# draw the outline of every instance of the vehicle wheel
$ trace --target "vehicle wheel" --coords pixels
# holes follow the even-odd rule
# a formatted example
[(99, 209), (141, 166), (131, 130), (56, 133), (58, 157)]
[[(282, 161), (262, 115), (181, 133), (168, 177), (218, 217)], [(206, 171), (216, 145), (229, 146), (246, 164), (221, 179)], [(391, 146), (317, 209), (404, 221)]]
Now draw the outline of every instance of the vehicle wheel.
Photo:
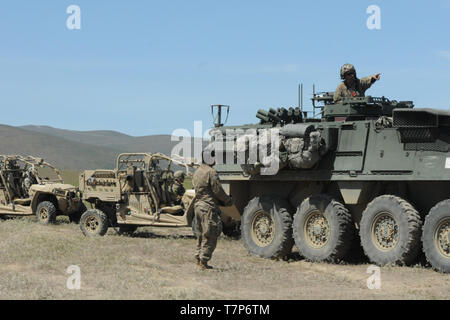
[(137, 230), (138, 226), (134, 225), (123, 224), (119, 225), (119, 234), (122, 235), (131, 235)]
[(50, 201), (44, 201), (40, 203), (39, 203), (36, 209), (36, 215), (39, 223), (46, 225), (49, 224), (55, 223), (56, 219), (56, 210), (57, 212), (55, 205)]
[(77, 225), (80, 221), (82, 215), (87, 209), (87, 207), (83, 204), (85, 203), (81, 203), (78, 211), (73, 213), (69, 215), (69, 221), (72, 223), (76, 223)]
[(107, 231), (109, 226), (108, 221), (106, 214), (98, 209), (90, 209), (85, 212), (81, 217), (80, 222), (80, 228), (85, 236), (101, 236), (105, 235)]
[(335, 200), (330, 195), (322, 194), (312, 196), (304, 200), (298, 208), (294, 216), (293, 229), (293, 237), (300, 254), (310, 261), (323, 261), (334, 262), (343, 259), (349, 250), (355, 233), (354, 227), (351, 215), (347, 208), (341, 203)]
[(268, 196), (254, 197), (244, 209), (241, 224), (241, 234), (244, 245), (251, 254), (266, 258), (275, 258), (284, 257), (291, 253), (294, 242), (292, 238), (292, 218), (289, 212), (290, 206), (286, 200)]
[(410, 203), (396, 196), (390, 195), (383, 195), (376, 198), (368, 204), (362, 215), (360, 226), (360, 233), (361, 243), (365, 253), (371, 262), (381, 265), (394, 264), (408, 265), (414, 262), (418, 256), (420, 245), (420, 239), (422, 222), (418, 213)]
[(440, 202), (430, 210), (429, 214), (426, 216), (422, 236), (423, 249), (428, 262), (437, 270), (446, 273), (450, 273), (450, 200), (445, 200)]

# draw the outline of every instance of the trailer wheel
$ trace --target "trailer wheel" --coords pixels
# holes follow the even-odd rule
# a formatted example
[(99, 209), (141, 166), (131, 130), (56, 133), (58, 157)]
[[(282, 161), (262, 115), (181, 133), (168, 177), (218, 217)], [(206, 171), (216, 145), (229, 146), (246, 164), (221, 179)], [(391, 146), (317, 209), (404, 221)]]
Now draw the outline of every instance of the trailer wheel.
[(80, 228), (85, 236), (102, 236), (106, 234), (109, 225), (108, 223), (108, 219), (105, 213), (98, 209), (90, 209), (85, 212), (81, 217), (80, 222)]
[(287, 201), (283, 199), (268, 196), (254, 197), (244, 209), (241, 224), (241, 234), (244, 245), (251, 254), (266, 258), (280, 258), (284, 257), (290, 253), (293, 247), (292, 228), (292, 219), (289, 211), (290, 207)]
[(365, 253), (371, 262), (381, 265), (392, 264), (408, 265), (414, 262), (418, 255), (420, 247), (420, 239), (422, 222), (418, 213), (411, 204), (399, 197), (391, 195), (383, 195), (376, 198), (368, 204), (362, 215), (360, 226), (360, 233), (361, 243)]
[(38, 220), (38, 222), (45, 225), (50, 224), (52, 224), (56, 222), (56, 210), (57, 212), (55, 205), (50, 201), (44, 201), (40, 203), (39, 203), (36, 209), (36, 216)]
[(423, 249), (428, 262), (432, 265), (433, 268), (441, 272), (450, 273), (450, 200), (445, 200), (440, 202), (431, 209), (425, 220), (422, 237)]
[(131, 235), (137, 230), (138, 226), (134, 225), (125, 224), (121, 224), (120, 226), (119, 224), (119, 229), (118, 233), (121, 235)]
[(329, 195), (322, 194), (312, 196), (304, 200), (298, 208), (294, 216), (293, 229), (294, 240), (300, 254), (310, 261), (324, 261), (333, 262), (338, 261), (344, 258), (349, 250), (355, 233), (355, 229), (353, 224), (351, 215), (347, 208), (341, 203), (335, 200)]

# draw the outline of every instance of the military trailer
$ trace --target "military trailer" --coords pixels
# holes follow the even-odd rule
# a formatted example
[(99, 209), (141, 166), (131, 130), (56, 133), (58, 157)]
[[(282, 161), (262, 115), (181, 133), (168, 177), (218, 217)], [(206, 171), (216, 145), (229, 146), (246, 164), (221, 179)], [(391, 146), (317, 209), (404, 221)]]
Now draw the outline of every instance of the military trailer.
[(139, 226), (166, 227), (186, 227), (191, 226), (195, 233), (195, 225), (192, 224), (194, 213), (192, 204), (195, 197), (195, 190), (187, 190), (182, 198), (182, 204), (175, 205), (173, 196), (170, 192), (174, 177), (173, 165), (183, 166), (187, 176), (192, 176), (190, 170), (194, 165), (180, 159), (157, 153), (123, 153), (118, 156), (115, 170), (86, 170), (80, 174), (80, 189), (83, 194), (83, 199), (91, 204), (92, 208), (86, 211), (81, 217), (80, 228), (85, 236), (101, 236), (105, 235), (109, 227), (114, 227), (120, 234), (132, 234)]
[(67, 215), (71, 221), (78, 222), (82, 214), (86, 209), (82, 202), (78, 189), (71, 184), (65, 184), (57, 169), (42, 159), (30, 156), (25, 157), (18, 155), (0, 155), (0, 215), (25, 216), (35, 214), (39, 222), (43, 224), (54, 223), (57, 215)]
[[(227, 152), (216, 158), (216, 167), (225, 190), (232, 196), (241, 215), (242, 241), (251, 254), (267, 258), (287, 256), (295, 245), (302, 256), (311, 261), (338, 261), (344, 259), (360, 244), (371, 262), (380, 265), (393, 264), (410, 265), (416, 262), (422, 250), (430, 264), (439, 271), (450, 272), (450, 111), (420, 108), (416, 109), (411, 101), (391, 101), (386, 98), (356, 97), (333, 103), (333, 92), (313, 94), (312, 103), (316, 116), (309, 117), (301, 108), (258, 110), (259, 124), (236, 126), (223, 126), (219, 121), (211, 131), (212, 141)], [(252, 152), (252, 145), (263, 146), (268, 154)], [(231, 150), (226, 144), (234, 146)]]

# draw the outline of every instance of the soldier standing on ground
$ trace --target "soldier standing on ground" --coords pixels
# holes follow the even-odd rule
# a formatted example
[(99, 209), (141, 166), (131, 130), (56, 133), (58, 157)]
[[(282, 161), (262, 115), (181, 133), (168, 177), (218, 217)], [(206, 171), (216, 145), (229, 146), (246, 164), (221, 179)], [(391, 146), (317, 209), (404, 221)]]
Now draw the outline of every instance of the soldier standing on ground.
[(380, 79), (380, 73), (374, 75), (358, 79), (356, 75), (356, 70), (352, 64), (344, 64), (341, 68), (340, 73), (341, 79), (345, 80), (339, 84), (335, 92), (334, 97), (334, 103), (340, 102), (343, 98), (360, 97), (364, 97), (365, 91), (370, 88), (373, 83)]
[[(207, 151), (203, 151), (202, 156), (202, 164), (195, 172), (193, 176), (193, 185), (195, 190), (196, 200), (194, 205), (195, 217), (195, 222), (198, 229), (198, 234), (197, 251), (195, 257), (199, 266), (203, 269), (210, 269), (213, 268), (206, 263), (211, 259), (212, 254), (216, 247), (217, 239), (222, 231), (222, 226), (219, 205), (226, 206), (231, 206), (233, 202), (231, 197), (226, 194), (221, 185), (217, 173), (212, 167), (215, 161), (211, 164), (207, 164), (206, 157)], [(214, 150), (211, 155), (214, 159)]]

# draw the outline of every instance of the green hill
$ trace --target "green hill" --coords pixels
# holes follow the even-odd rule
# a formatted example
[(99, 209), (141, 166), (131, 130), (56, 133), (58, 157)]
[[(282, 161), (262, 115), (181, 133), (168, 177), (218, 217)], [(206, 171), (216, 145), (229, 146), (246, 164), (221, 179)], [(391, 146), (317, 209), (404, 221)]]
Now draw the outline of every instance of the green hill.
[(159, 135), (135, 137), (114, 131), (77, 131), (53, 128), (48, 126), (36, 126), (32, 125), (19, 127), (0, 125), (0, 154), (12, 154), (31, 155), (42, 157), (59, 168), (71, 170), (104, 168), (106, 169), (115, 167), (115, 159), (119, 153), (130, 152), (159, 152), (170, 155), (173, 148), (179, 142), (171, 140), (171, 135)]
[(99, 147), (88, 144), (71, 141), (63, 138), (47, 134), (25, 130), (20, 128), (4, 125), (0, 125), (0, 154), (9, 154), (32, 155), (42, 157), (59, 168), (66, 169), (111, 168), (114, 166), (114, 159), (118, 153), (116, 150), (105, 147)]
[(160, 152), (169, 155), (176, 144), (178, 144), (178, 141), (171, 141), (171, 135), (157, 135), (134, 137), (119, 132), (102, 130), (103, 131), (77, 131), (53, 128), (48, 126), (35, 126), (29, 125), (20, 127), (20, 128), (25, 130), (57, 136), (71, 141), (80, 143), (93, 145), (101, 147), (105, 147), (116, 150), (120, 152)]

